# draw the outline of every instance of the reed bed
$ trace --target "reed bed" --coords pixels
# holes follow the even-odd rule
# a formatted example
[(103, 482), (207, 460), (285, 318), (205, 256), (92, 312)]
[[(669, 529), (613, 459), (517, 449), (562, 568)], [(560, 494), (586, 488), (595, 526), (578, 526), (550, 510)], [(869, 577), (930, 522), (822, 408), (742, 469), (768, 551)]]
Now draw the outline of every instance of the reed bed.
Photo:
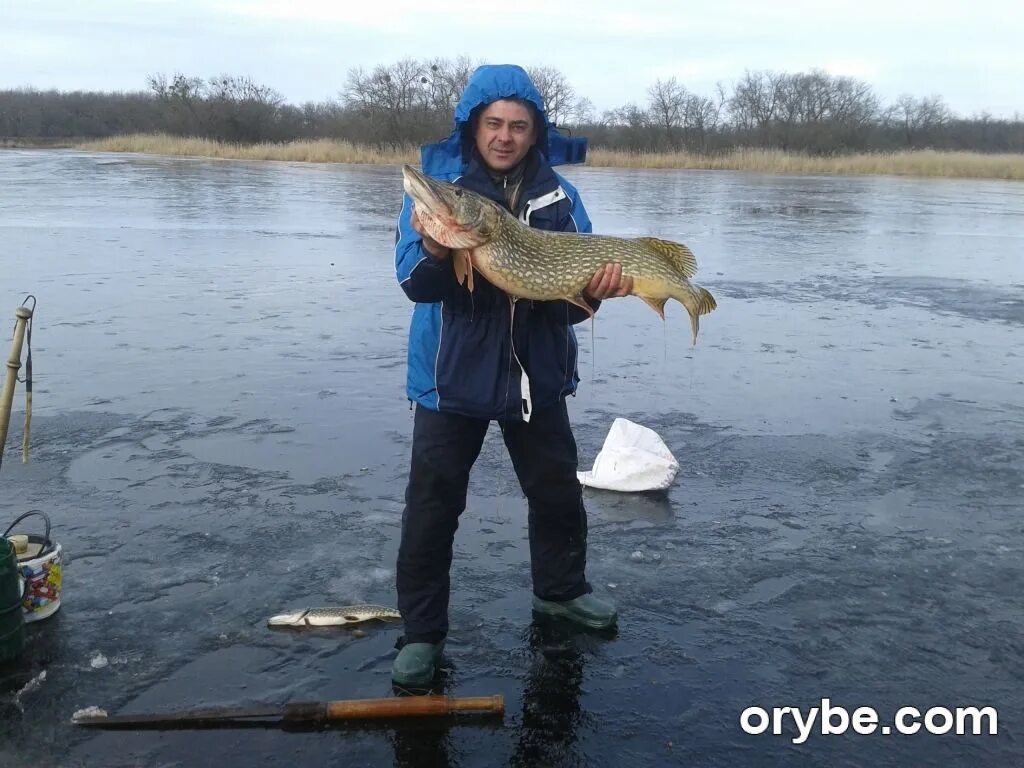
[(987, 154), (968, 152), (921, 150), (886, 153), (863, 153), (830, 157), (823, 157), (766, 149), (739, 149), (717, 155), (702, 155), (685, 152), (628, 152), (596, 148), (588, 152), (588, 164), (596, 166), (639, 168), (675, 168), (785, 173), (790, 174), (885, 175), (931, 177), (1024, 180), (1024, 154)]
[[(708, 155), (685, 152), (641, 152), (590, 148), (587, 165), (596, 167), (721, 170), (793, 174), (876, 175), (1024, 180), (1024, 154), (1000, 154), (923, 150), (883, 153), (867, 153), (825, 157), (767, 149), (738, 149), (723, 153)], [(162, 134), (129, 135), (79, 143), (75, 147), (89, 151), (122, 152), (259, 161), (376, 164), (419, 163), (419, 150), (413, 145), (389, 149), (379, 149), (342, 140), (327, 139), (248, 145), (234, 144), (199, 138), (186, 138)]]
[(393, 150), (383, 150), (342, 140), (322, 139), (281, 143), (263, 143), (247, 145), (223, 142), (203, 138), (181, 137), (164, 134), (132, 134), (79, 143), (76, 148), (89, 151), (137, 153), (257, 161), (376, 164), (419, 163), (419, 149), (411, 145)]

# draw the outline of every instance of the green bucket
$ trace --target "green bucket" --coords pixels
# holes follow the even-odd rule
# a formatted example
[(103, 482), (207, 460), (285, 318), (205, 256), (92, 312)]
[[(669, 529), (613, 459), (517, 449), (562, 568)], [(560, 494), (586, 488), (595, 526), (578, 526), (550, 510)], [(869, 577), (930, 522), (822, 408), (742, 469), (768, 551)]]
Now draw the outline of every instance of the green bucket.
[(14, 546), (7, 538), (0, 537), (0, 663), (11, 661), (18, 658), (24, 650), (25, 641), (24, 620), (22, 606), (22, 584), (20, 571)]

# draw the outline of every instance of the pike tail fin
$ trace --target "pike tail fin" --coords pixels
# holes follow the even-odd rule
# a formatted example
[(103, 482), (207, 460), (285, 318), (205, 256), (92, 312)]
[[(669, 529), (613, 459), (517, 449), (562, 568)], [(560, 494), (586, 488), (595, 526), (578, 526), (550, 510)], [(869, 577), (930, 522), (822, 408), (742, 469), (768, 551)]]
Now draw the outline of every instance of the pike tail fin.
[(690, 317), (692, 333), (692, 342), (695, 347), (699, 328), (699, 320), (700, 316), (707, 314), (717, 308), (717, 302), (711, 293), (705, 288), (698, 286), (689, 286), (686, 290), (675, 296), (685, 307)]

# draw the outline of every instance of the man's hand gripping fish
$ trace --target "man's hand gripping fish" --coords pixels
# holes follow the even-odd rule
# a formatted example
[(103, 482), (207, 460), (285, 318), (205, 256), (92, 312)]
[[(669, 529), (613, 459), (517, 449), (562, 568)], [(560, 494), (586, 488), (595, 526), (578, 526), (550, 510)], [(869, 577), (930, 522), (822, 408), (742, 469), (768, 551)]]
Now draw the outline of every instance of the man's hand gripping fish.
[(452, 250), (453, 265), (458, 282), (473, 291), (473, 268), (480, 272), (488, 281), (515, 298), (539, 300), (566, 300), (594, 315), (581, 294), (596, 272), (611, 261), (622, 264), (622, 277), (633, 277), (633, 293), (654, 309), (663, 320), (666, 301), (671, 297), (682, 303), (690, 316), (694, 346), (697, 338), (700, 317), (718, 306), (710, 292), (688, 281), (696, 272), (696, 258), (686, 245), (650, 237), (626, 238), (591, 234), (547, 232), (528, 227), (492, 201), (459, 186), (426, 177), (409, 165), (403, 166), (404, 188), (414, 202), (417, 215), (430, 237)]

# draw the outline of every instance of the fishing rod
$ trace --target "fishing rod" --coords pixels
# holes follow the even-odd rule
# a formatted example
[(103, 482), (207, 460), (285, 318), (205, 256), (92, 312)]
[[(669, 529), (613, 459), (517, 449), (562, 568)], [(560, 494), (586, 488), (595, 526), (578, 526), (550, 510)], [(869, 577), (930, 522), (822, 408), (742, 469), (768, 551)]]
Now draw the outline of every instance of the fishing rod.
[(288, 703), (282, 706), (218, 707), (154, 714), (107, 715), (101, 711), (97, 715), (85, 709), (73, 717), (73, 725), (103, 728), (163, 728), (218, 725), (244, 726), (258, 720), (276, 721), (284, 725), (321, 725), (341, 721), (442, 716), (471, 713), (502, 716), (504, 712), (504, 698), (500, 695), (477, 697), (453, 697), (441, 695), (424, 695), (383, 698)]
[[(32, 394), (31, 322), (35, 307), (35, 297), (29, 295), (15, 311), (16, 320), (11, 354), (7, 361), (7, 370), (2, 390), (0, 394), (0, 465), (2, 465), (3, 452), (8, 433), (15, 387), (18, 380), (18, 372), (21, 366), (21, 355), (27, 328), (28, 334), (28, 352), (26, 364), (26, 417), (22, 449), (22, 461), (27, 464), (31, 420)], [(32, 309), (24, 305), (30, 298), (32, 302)]]

